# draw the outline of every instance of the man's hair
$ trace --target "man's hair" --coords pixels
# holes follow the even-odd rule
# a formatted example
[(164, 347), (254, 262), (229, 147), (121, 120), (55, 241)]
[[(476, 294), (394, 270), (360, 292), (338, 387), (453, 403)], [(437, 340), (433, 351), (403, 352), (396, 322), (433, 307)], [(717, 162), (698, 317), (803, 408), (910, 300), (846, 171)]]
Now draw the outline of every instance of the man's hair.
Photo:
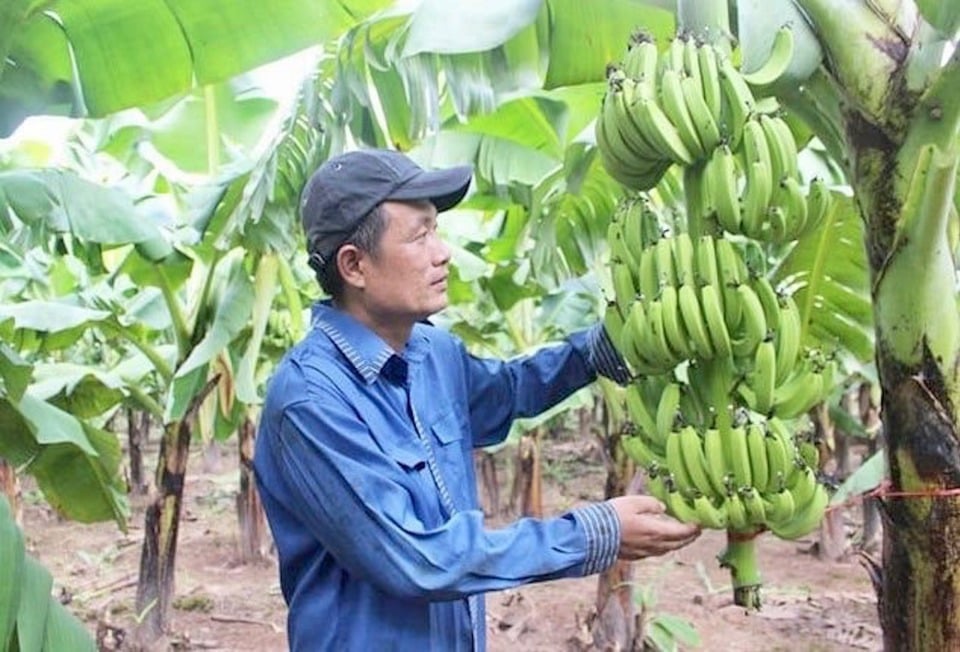
[[(361, 221), (354, 231), (340, 246), (347, 244), (352, 244), (362, 251), (375, 257), (386, 225), (386, 214), (383, 208), (383, 204), (377, 204)], [(336, 302), (342, 298), (344, 287), (344, 280), (339, 271), (336, 252), (317, 273), (317, 279), (323, 291)]]

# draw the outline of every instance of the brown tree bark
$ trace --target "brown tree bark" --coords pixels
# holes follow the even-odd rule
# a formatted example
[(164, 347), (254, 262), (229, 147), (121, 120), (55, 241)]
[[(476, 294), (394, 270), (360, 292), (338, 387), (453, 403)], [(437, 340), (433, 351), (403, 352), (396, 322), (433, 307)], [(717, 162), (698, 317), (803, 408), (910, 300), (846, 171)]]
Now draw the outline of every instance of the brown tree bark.
[(150, 415), (145, 411), (140, 411), (127, 407), (126, 412), (128, 435), (128, 455), (130, 467), (129, 488), (130, 492), (136, 495), (146, 495), (148, 486), (145, 480), (143, 465), (143, 450), (147, 444), (150, 424)]
[(197, 411), (205, 398), (216, 386), (220, 376), (214, 376), (193, 398), (182, 420), (166, 424), (160, 445), (155, 490), (146, 508), (144, 531), (136, 599), (136, 613), (140, 620), (135, 635), (137, 645), (148, 648), (164, 634), (168, 620), (169, 609), (174, 596), (175, 565), (179, 527), (190, 444)]
[(485, 515), (492, 517), (500, 516), (500, 490), (496, 456), (491, 452), (484, 450), (475, 450), (474, 455), (474, 462), (481, 489), (481, 498)]
[(236, 499), (239, 527), (239, 554), (241, 563), (248, 563), (263, 559), (264, 555), (264, 538), (266, 527), (265, 515), (256, 487), (256, 481), (253, 469), (254, 448), (256, 432), (255, 423), (248, 417), (242, 422), (238, 432), (239, 466), (239, 489)]

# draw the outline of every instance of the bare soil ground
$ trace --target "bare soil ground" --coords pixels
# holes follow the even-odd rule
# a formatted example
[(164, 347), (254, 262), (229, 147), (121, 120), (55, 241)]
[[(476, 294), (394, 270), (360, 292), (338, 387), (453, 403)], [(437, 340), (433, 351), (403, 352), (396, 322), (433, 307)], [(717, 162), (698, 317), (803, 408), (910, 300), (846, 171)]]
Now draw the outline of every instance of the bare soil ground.
[[(830, 652), (882, 649), (875, 596), (866, 573), (853, 556), (838, 562), (822, 561), (812, 554), (817, 537), (789, 543), (765, 534), (758, 544), (765, 581), (763, 610), (748, 614), (733, 604), (728, 575), (714, 559), (724, 546), (724, 533), (708, 530), (695, 544), (664, 557), (645, 560), (635, 565), (636, 582), (656, 598), (649, 615), (666, 614), (687, 619), (700, 635), (699, 651)], [(234, 497), (237, 485), (236, 457), (226, 450), (215, 464), (198, 452), (191, 458), (177, 562), (177, 594), (169, 636), (156, 650), (282, 651), (286, 648), (285, 611), (273, 559), (245, 566), (238, 563)], [(121, 639), (135, 624), (133, 609), (142, 535), (142, 509), (135, 503), (128, 533), (120, 533), (114, 524), (83, 525), (61, 521), (36, 494), (27, 478), (24, 482), (24, 527), (29, 550), (51, 570), (59, 597), (103, 639), (102, 649), (122, 649)], [(494, 652), (546, 652), (589, 649), (586, 626), (598, 590), (596, 577), (527, 586), (487, 596), (489, 651)], [(544, 508), (552, 515), (584, 500), (602, 499), (605, 473), (596, 443), (567, 436), (543, 442)], [(510, 448), (497, 458), (505, 496), (512, 463)], [(845, 516), (850, 534), (857, 532), (858, 509), (847, 508)]]

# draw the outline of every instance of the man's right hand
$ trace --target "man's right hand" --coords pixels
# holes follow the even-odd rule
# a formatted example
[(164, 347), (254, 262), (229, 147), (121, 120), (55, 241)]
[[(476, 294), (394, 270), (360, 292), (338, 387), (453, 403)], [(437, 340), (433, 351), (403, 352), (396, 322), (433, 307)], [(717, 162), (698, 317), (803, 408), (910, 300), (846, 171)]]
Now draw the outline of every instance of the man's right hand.
[(701, 529), (698, 525), (683, 523), (667, 515), (665, 505), (655, 498), (643, 495), (631, 495), (614, 498), (608, 501), (617, 513), (621, 528), (621, 540), (618, 558), (630, 561), (663, 554), (682, 547), (694, 541), (701, 534)]

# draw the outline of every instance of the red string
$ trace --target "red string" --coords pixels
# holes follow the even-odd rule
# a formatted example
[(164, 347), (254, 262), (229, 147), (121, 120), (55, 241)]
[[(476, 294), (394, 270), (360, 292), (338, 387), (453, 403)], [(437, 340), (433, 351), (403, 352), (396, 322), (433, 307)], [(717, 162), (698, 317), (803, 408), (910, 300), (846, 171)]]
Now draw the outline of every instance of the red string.
[(892, 484), (887, 478), (882, 483), (872, 490), (856, 496), (852, 496), (842, 503), (828, 507), (826, 511), (830, 511), (860, 503), (869, 498), (935, 498), (960, 496), (960, 488), (936, 489), (909, 491), (896, 491), (892, 489)]

